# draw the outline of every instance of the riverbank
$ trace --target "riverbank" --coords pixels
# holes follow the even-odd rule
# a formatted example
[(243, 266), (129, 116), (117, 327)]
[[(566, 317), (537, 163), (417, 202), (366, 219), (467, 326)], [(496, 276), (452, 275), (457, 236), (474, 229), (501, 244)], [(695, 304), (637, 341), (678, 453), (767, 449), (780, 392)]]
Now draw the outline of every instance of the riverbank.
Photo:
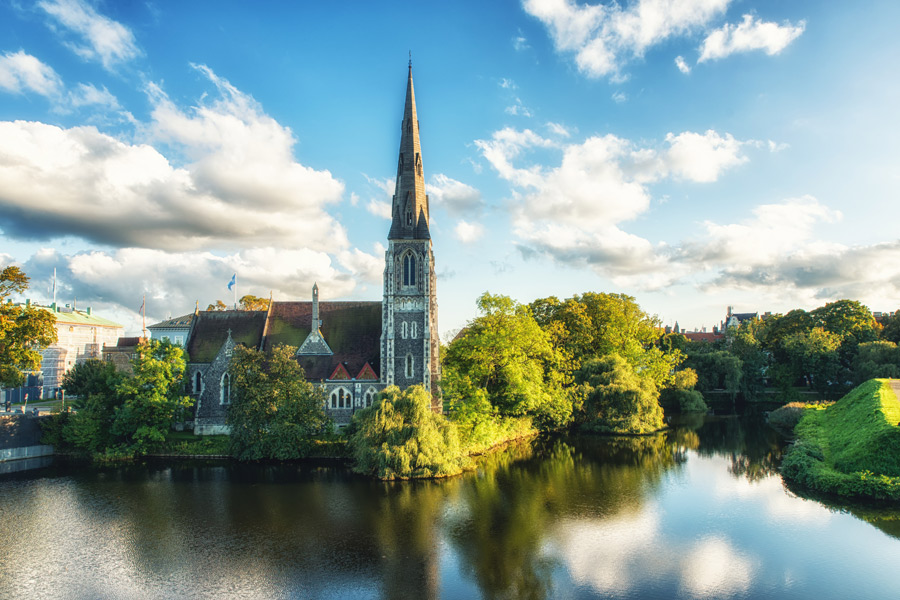
[(849, 497), (896, 501), (900, 501), (900, 403), (897, 397), (895, 380), (873, 379), (857, 387), (830, 407), (808, 407), (794, 431), (796, 440), (786, 453), (780, 471), (787, 478), (803, 486), (817, 491)]

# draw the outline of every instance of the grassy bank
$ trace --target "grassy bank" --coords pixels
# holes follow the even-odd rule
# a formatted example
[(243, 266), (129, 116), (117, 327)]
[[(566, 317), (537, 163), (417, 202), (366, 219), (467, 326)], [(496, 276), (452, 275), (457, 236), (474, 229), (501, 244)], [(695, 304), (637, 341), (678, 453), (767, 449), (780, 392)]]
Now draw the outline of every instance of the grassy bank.
[(797, 438), (785, 455), (782, 465), (782, 472), (784, 476), (806, 487), (823, 492), (853, 497), (900, 501), (900, 403), (885, 379), (874, 379), (860, 385), (830, 407), (808, 407), (794, 431)]

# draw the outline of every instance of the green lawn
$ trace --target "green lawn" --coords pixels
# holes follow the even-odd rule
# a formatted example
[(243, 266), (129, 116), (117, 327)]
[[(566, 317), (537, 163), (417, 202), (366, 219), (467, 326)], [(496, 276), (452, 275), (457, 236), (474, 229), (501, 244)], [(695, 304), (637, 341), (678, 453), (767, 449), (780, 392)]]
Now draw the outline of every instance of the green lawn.
[(782, 464), (782, 474), (807, 487), (824, 492), (853, 497), (900, 500), (900, 403), (885, 379), (875, 379), (860, 385), (834, 404), (826, 408), (809, 406), (795, 429), (797, 439), (787, 452)]

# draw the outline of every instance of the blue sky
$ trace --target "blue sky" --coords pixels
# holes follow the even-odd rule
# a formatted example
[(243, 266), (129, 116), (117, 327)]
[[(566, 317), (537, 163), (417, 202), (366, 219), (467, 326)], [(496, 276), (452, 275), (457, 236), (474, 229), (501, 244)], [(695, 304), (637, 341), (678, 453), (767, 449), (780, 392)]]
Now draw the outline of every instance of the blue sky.
[(141, 296), (146, 295), (149, 322), (232, 298), (225, 286), (236, 271), (239, 291), (284, 300), (307, 299), (316, 281), (323, 299), (380, 299), (389, 202), (396, 168), (408, 56), (411, 50), (437, 266), (440, 330), (445, 336), (475, 316), (475, 298), (486, 290), (523, 300), (596, 291), (633, 294), (645, 310), (689, 329), (718, 324), (730, 304), (739, 312), (809, 309), (840, 298), (858, 298), (874, 310), (896, 310), (900, 287), (899, 203), (900, 38), (894, 35), (900, 4), (715, 0), (648, 0), (612, 3), (541, 0), (436, 3), (372, 3), (122, 2), (82, 0), (0, 1), (0, 264), (19, 264), (33, 278), (29, 298), (46, 301), (52, 268), (58, 269), (59, 301), (89, 305), (137, 334)]

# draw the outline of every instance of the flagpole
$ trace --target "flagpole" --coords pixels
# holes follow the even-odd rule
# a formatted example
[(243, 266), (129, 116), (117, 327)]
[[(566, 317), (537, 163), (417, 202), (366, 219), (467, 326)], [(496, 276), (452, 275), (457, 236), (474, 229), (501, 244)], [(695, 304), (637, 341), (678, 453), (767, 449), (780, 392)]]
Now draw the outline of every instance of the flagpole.
[(235, 275), (235, 285), (233, 286), (234, 290), (234, 309), (237, 310), (237, 292), (236, 273)]
[(146, 319), (145, 315), (146, 311), (145, 306), (145, 294), (142, 298), (142, 332), (145, 339), (147, 338)]

